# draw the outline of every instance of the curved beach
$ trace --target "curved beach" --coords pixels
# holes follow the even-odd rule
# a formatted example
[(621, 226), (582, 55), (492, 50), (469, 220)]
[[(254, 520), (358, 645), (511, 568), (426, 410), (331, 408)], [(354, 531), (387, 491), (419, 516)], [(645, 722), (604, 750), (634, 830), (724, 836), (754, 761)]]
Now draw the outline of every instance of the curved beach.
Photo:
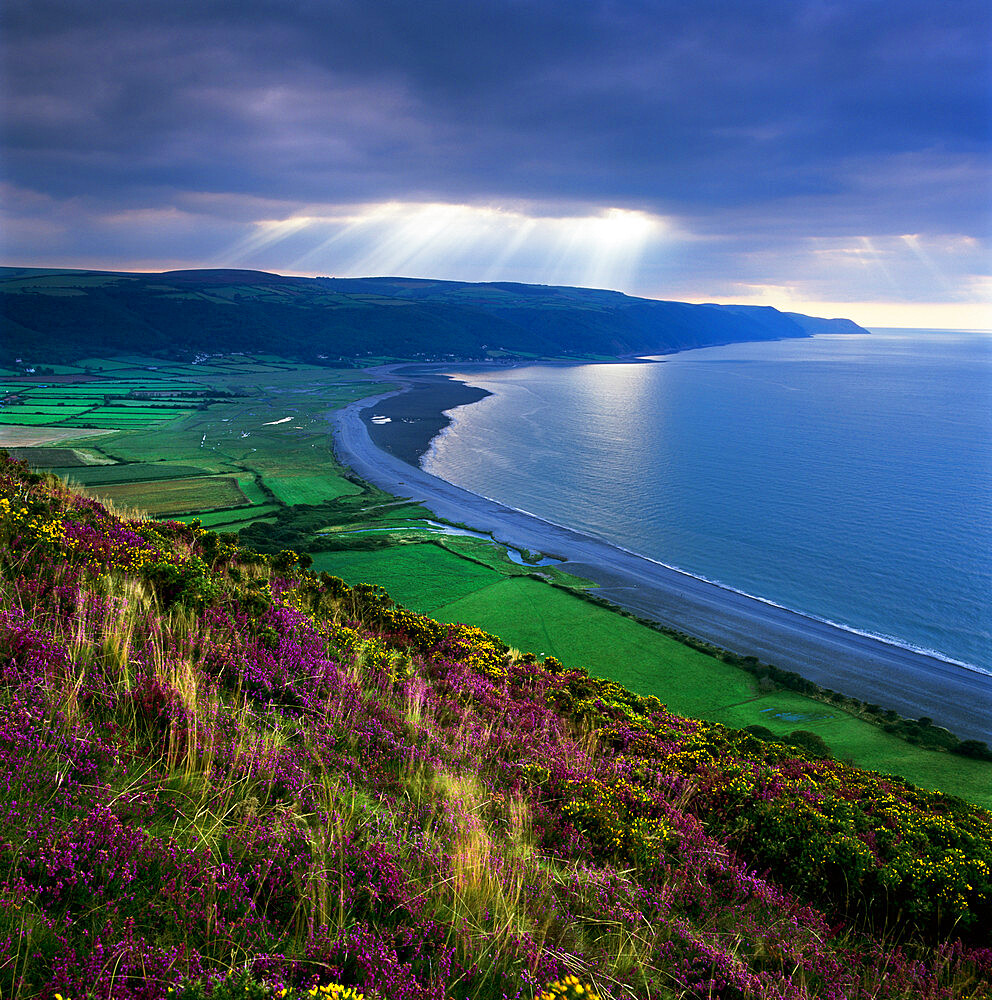
[[(449, 382), (433, 370), (402, 370), (390, 365), (376, 374), (397, 384), (398, 389), (353, 403), (333, 415), (336, 450), (341, 460), (359, 475), (387, 492), (417, 500), (445, 520), (467, 524), (510, 546), (543, 552), (564, 559), (563, 569), (598, 583), (597, 595), (643, 617), (696, 636), (721, 647), (796, 672), (825, 687), (896, 711), (909, 718), (928, 716), (960, 737), (992, 741), (992, 675), (833, 625), (748, 596), (666, 566), (596, 538), (487, 499), (435, 477), (411, 463), (415, 456), (409, 441), (389, 453), (373, 441), (363, 412), (392, 397), (391, 408), (398, 415), (403, 409), (397, 395), (414, 387)], [(467, 401), (455, 391), (448, 407)]]

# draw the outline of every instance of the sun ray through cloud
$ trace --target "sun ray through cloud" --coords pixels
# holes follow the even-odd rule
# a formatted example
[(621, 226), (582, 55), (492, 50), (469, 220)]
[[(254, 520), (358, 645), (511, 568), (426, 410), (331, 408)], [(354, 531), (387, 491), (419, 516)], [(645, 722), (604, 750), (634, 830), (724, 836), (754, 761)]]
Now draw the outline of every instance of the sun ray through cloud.
[(657, 251), (675, 230), (670, 221), (648, 213), (612, 207), (591, 210), (584, 214), (552, 215), (498, 207), (440, 203), (389, 202), (362, 206), (358, 210), (329, 212), (312, 210), (312, 214), (256, 223), (252, 232), (224, 253), (228, 260), (261, 261), (273, 245), (291, 240), (300, 251), (294, 255), (291, 268), (340, 275), (392, 275), (404, 273), (463, 278), (467, 280), (518, 280), (525, 275), (532, 281), (623, 289), (635, 284), (641, 258), (652, 245)]

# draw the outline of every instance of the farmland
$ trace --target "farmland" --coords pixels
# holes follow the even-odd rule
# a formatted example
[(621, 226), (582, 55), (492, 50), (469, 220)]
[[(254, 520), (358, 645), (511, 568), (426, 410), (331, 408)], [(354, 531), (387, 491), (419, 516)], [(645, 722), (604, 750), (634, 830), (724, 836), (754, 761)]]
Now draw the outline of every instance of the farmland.
[(335, 499), (340, 496), (359, 492), (359, 488), (347, 480), (337, 477), (329, 477), (325, 475), (300, 475), (296, 476), (270, 476), (267, 481), (269, 487), (280, 502), (287, 505), (302, 504), (312, 505)]
[(123, 380), (100, 378), (80, 367), (77, 383), (65, 382), (65, 372), (55, 381), (44, 375), (35, 381), (27, 374), (21, 379), (0, 381), (0, 424), (82, 428), (134, 428), (147, 426), (187, 415), (210, 398), (209, 391), (201, 384), (150, 377), (144, 380)]
[(181, 480), (151, 481), (111, 484), (88, 491), (119, 509), (141, 509), (152, 515), (168, 515), (196, 510), (240, 507), (247, 499), (238, 487), (237, 478), (228, 476), (202, 477)]
[[(140, 505), (156, 516), (201, 514), (216, 525), (243, 526), (294, 504), (318, 504), (361, 491), (333, 461), (326, 414), (334, 408), (373, 391), (361, 371), (300, 367), (275, 358), (236, 356), (207, 358), (196, 364), (165, 363), (145, 358), (85, 359), (74, 366), (59, 366), (57, 374), (6, 371), (0, 375), (0, 444), (22, 449), (14, 455), (88, 488), (94, 495), (128, 506)], [(88, 447), (71, 447), (87, 438), (99, 441)]]

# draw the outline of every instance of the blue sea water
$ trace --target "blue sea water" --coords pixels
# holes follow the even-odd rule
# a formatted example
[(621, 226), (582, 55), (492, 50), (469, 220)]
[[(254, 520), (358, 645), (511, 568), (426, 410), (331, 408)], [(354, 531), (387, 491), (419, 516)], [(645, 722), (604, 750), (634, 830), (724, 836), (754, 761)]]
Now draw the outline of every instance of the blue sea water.
[(425, 469), (464, 488), (604, 539), (680, 569), (783, 606), (992, 671), (992, 334), (878, 329), (870, 335), (819, 336), (808, 339), (701, 349), (665, 357), (656, 363), (524, 367), (458, 375), (494, 395), (454, 411), (454, 423), (434, 441), (423, 461)]

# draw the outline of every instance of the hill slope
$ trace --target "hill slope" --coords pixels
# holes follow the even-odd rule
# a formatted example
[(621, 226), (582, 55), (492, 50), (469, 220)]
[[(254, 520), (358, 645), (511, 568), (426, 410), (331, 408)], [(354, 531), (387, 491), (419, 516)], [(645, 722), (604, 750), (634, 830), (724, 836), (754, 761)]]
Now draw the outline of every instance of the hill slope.
[(207, 353), (253, 351), (310, 361), (382, 356), (400, 358), (481, 358), (504, 355), (607, 356), (660, 353), (715, 344), (806, 336), (833, 322), (788, 315), (770, 308), (728, 307), (640, 299), (609, 291), (502, 283), (478, 284), (402, 278), (345, 279), (285, 277), (263, 272), (227, 270), (179, 271), (149, 274), (2, 268), (0, 272), (0, 363), (10, 364), (17, 359), (69, 362), (88, 356), (133, 353), (138, 343), (145, 354), (184, 359)]
[(472, 627), (444, 625), (394, 606), (381, 589), (305, 573), (291, 551), (263, 557), (194, 526), (127, 520), (0, 455), (0, 694), (4, 707), (0, 738), (0, 979), (5, 997), (138, 997), (353, 996), (391, 1000), (588, 996), (587, 984), (605, 998), (983, 997), (991, 983), (992, 815), (958, 800), (670, 713), (661, 704), (547, 659), (540, 663)]

